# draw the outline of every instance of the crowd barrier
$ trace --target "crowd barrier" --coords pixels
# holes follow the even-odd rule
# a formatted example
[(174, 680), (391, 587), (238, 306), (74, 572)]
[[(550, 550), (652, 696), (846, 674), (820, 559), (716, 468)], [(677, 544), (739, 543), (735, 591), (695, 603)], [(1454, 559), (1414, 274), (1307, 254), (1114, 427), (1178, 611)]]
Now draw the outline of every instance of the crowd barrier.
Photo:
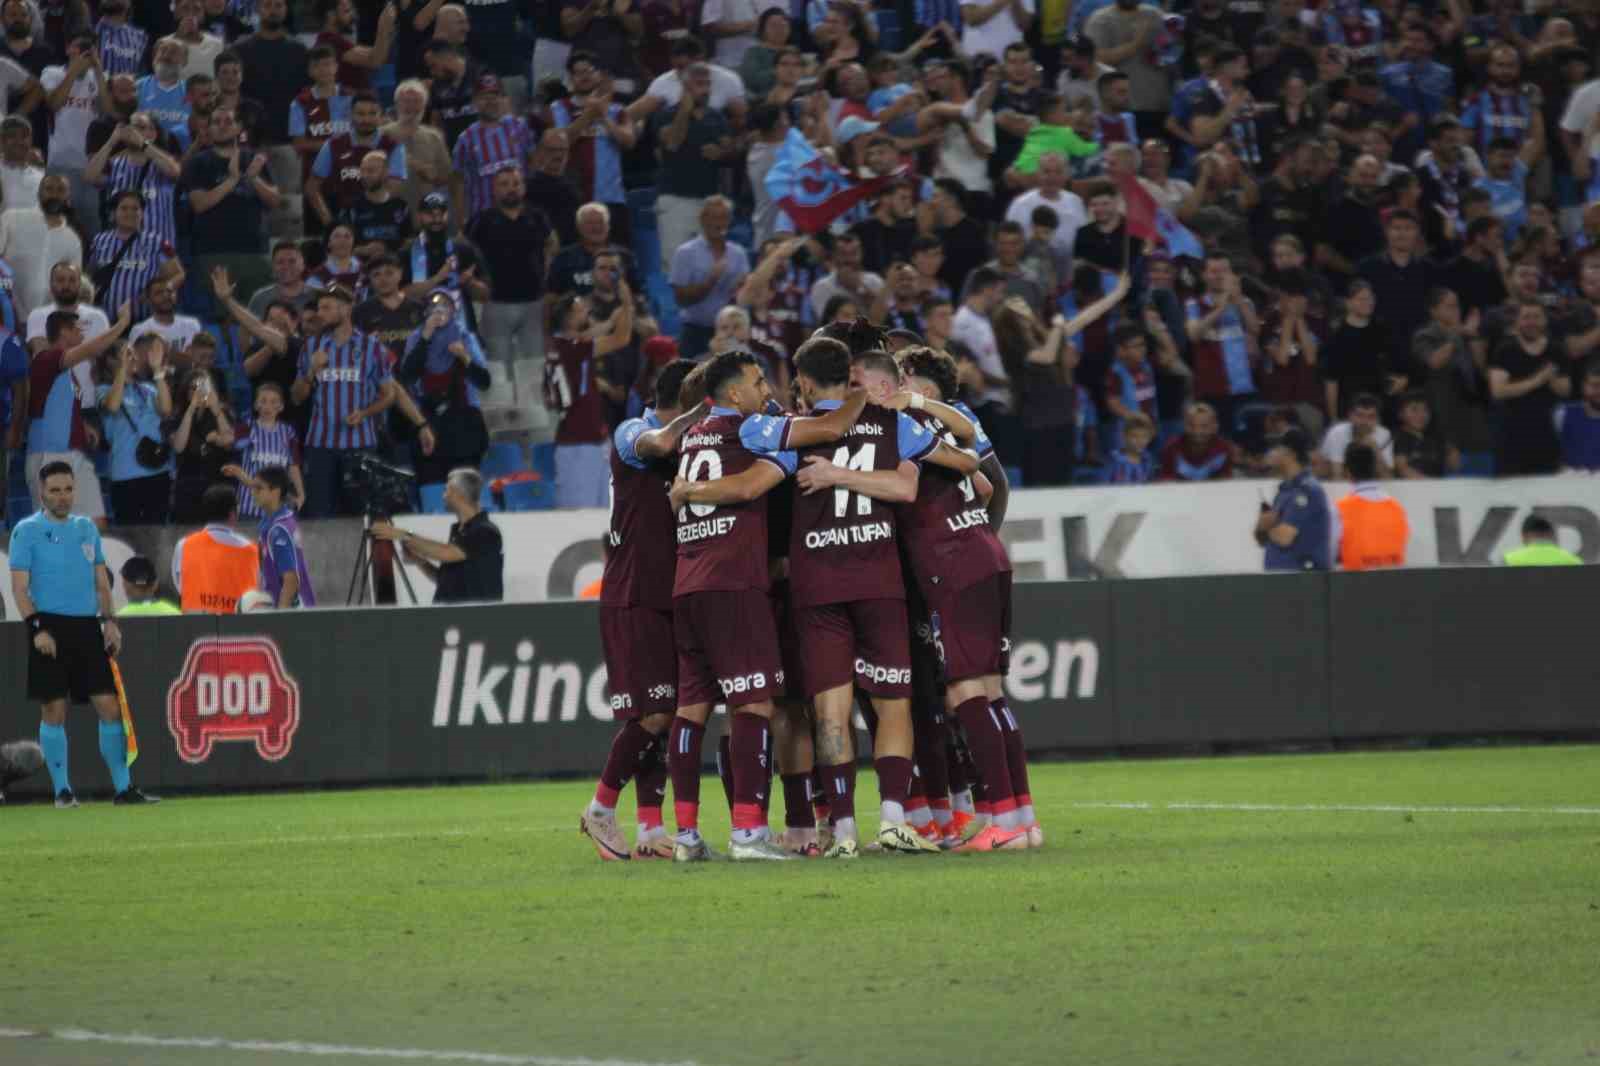
[[(1218, 483), (1024, 490), (1013, 494), (1003, 533), (1020, 581), (1163, 577), (1260, 572), (1262, 554), (1251, 535), (1262, 499), (1270, 499), (1277, 486), (1267, 481), (1231, 481)], [(1385, 482), (1385, 487), (1405, 505), (1412, 525), (1407, 560), (1412, 567), (1490, 565), (1518, 545), (1521, 520), (1539, 512), (1555, 525), (1562, 543), (1589, 562), (1600, 562), (1600, 479), (1581, 475), (1510, 480), (1460, 479)], [(600, 576), (608, 514), (600, 509), (496, 515), (506, 546), (505, 592), (508, 602), (568, 600)], [(301, 526), (314, 589), (322, 605), (344, 604), (361, 539), (360, 523), (352, 520), (308, 521)], [(134, 552), (150, 556), (164, 573), (178, 538), (190, 531), (162, 527), (113, 531), (105, 545), (113, 571)], [(399, 524), (429, 537), (446, 539), (450, 517), (404, 516)], [(413, 568), (411, 574), (420, 599), (431, 601), (432, 585)], [(1, 591), (9, 617), (16, 617), (7, 584)], [(1348, 486), (1328, 485), (1330, 497), (1344, 495)], [(4, 562), (6, 540), (0, 536), (0, 567)]]
[[(1417, 736), (1516, 735), (1582, 736), (1600, 731), (1590, 627), (1600, 595), (1600, 567), (1541, 570), (1456, 568), (1363, 574), (1287, 574), (1107, 582), (1042, 582), (1017, 585), (1008, 691), (1030, 747), (1037, 751), (1130, 750), (1208, 745), (1288, 745)], [(597, 773), (614, 731), (593, 603), (566, 603), (127, 620), (123, 665), (141, 749), (135, 779), (152, 791), (457, 780)], [(0, 678), (4, 678), (5, 738), (34, 736), (38, 712), (25, 701), (26, 651), (24, 626), (0, 624)], [(74, 783), (87, 792), (106, 783), (87, 709), (69, 719)]]

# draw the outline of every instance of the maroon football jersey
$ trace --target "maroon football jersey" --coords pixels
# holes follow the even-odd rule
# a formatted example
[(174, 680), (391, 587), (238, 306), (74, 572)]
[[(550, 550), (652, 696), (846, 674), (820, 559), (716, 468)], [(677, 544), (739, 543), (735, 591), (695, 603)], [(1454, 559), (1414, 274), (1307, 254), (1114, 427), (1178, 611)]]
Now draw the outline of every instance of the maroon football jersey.
[[(894, 505), (838, 487), (809, 494), (795, 493), (790, 540), (791, 603), (797, 607), (887, 599), (904, 599), (904, 585), (897, 543)], [(898, 412), (869, 404), (847, 434), (836, 443), (799, 449), (798, 454), (802, 469), (809, 456), (818, 456), (840, 466), (862, 471), (894, 471), (903, 458), (920, 459), (922, 455), (901, 456)], [(937, 440), (929, 440), (922, 454), (937, 446)]]
[(596, 386), (594, 364), (594, 342), (587, 338), (554, 337), (552, 342), (559, 369), (555, 380), (552, 384), (564, 409), (555, 437), (556, 444), (591, 444), (603, 442), (607, 436), (603, 398)]
[[(671, 611), (676, 558), (674, 543), (676, 521), (667, 496), (676, 468), (675, 456), (652, 461), (639, 458), (633, 447), (639, 436), (659, 426), (642, 418), (634, 418), (619, 426), (610, 458), (611, 501), (601, 602), (616, 606), (642, 606)], [(640, 467), (628, 459), (644, 463)]]
[[(674, 596), (706, 591), (768, 590), (770, 582), (768, 564), (768, 500), (761, 498), (742, 504), (716, 505), (698, 504), (681, 507), (676, 515), (677, 565), (674, 587)], [(690, 481), (707, 481), (737, 475), (758, 462), (772, 462), (788, 473), (781, 463), (749, 451), (741, 441), (740, 430), (746, 418), (726, 408), (714, 407), (709, 415), (689, 430), (680, 443), (679, 475)], [(777, 435), (785, 439), (768, 442), (780, 450), (787, 442), (787, 420), (767, 419), (768, 425), (783, 426)]]
[[(305, 138), (317, 140), (319, 144), (348, 129), (348, 119), (335, 123), (332, 114), (332, 98), (320, 98), (309, 85), (300, 91), (294, 99), (301, 106), (306, 118)], [(309, 178), (317, 152), (313, 151), (302, 155), (302, 182)], [(343, 87), (336, 87), (335, 95), (348, 95)]]
[(326, 146), (330, 156), (330, 176), (324, 180), (323, 195), (335, 213), (352, 206), (364, 195), (364, 189), (360, 174), (360, 162), (366, 154), (375, 150), (389, 157), (397, 146), (397, 142), (385, 134), (379, 134), (373, 144), (360, 144), (355, 141), (353, 131), (346, 131), (331, 137)]
[[(901, 509), (900, 528), (914, 576), (923, 595), (932, 600), (937, 594), (961, 590), (998, 572), (1008, 572), (1012, 568), (1004, 548), (990, 526), (986, 507), (978, 496), (973, 480), (945, 467), (929, 465), (922, 470), (916, 499)], [(908, 411), (908, 415), (954, 447), (958, 446), (941, 421), (924, 411)]]

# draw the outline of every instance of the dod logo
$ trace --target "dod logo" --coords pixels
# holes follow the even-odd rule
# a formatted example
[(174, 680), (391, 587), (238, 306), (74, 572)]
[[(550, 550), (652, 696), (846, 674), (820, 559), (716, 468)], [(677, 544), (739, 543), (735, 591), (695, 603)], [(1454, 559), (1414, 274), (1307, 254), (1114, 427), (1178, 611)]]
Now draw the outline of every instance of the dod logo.
[(277, 762), (288, 754), (301, 717), (299, 684), (286, 672), (278, 647), (266, 638), (207, 637), (196, 641), (190, 648), (183, 669), (168, 691), (168, 723), (181, 759), (192, 764), (207, 761), (216, 741), (252, 741), (260, 757)]

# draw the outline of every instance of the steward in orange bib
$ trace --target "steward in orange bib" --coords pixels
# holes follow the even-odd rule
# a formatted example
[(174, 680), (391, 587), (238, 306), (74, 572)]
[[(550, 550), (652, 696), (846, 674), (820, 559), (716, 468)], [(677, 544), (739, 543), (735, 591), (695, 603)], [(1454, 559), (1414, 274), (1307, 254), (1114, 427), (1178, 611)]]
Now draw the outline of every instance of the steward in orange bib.
[(175, 549), (172, 566), (174, 583), (179, 588), (181, 606), (185, 613), (234, 613), (242, 596), (259, 585), (259, 562), (256, 544), (228, 527), (236, 516), (236, 497), (233, 487), (219, 484), (206, 489), (202, 499), (202, 510), (208, 522), (203, 529), (181, 540)]
[(1352, 571), (1404, 566), (1409, 524), (1403, 507), (1399, 502), (1382, 491), (1376, 484), (1376, 453), (1369, 445), (1351, 444), (1346, 452), (1345, 465), (1354, 483), (1351, 493), (1337, 502), (1341, 528), (1338, 545), (1339, 562), (1342, 569)]

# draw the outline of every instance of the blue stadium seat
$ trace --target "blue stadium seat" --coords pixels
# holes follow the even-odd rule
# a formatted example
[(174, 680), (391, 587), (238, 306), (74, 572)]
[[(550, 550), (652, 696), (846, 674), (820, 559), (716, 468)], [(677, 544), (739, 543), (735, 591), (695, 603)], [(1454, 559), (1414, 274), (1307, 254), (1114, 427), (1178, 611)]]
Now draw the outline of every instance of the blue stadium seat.
[(1098, 485), (1104, 483), (1104, 472), (1101, 468), (1089, 466), (1079, 466), (1074, 469), (1072, 481), (1076, 485)]
[(420, 486), (419, 490), (422, 510), (423, 514), (446, 514), (443, 499), (445, 486), (441, 483)]
[(1018, 466), (1005, 466), (1004, 468), (1008, 484), (1013, 489), (1022, 487), (1024, 482), (1022, 468)]
[(902, 50), (902, 26), (897, 12), (893, 10), (876, 10), (871, 12), (879, 31), (878, 48), (885, 51), (896, 52)]
[(542, 481), (520, 481), (507, 483), (504, 490), (505, 509), (509, 512), (526, 512), (552, 509), (554, 505), (552, 487), (550, 482)]
[(520, 442), (503, 441), (491, 444), (480, 466), (480, 472), (487, 480), (521, 472), (527, 469), (526, 459)]
[(533, 446), (531, 450), (532, 457), (531, 469), (538, 474), (543, 481), (553, 485), (555, 480), (556, 472), (554, 458), (555, 445), (551, 443), (541, 443)]
[(1495, 473), (1494, 453), (1486, 452), (1463, 452), (1461, 458), (1461, 469), (1453, 476), (1464, 477), (1493, 477)]
[(480, 506), (483, 511), (493, 513), (501, 510), (490, 484), (486, 482), (482, 488), (480, 498)]

